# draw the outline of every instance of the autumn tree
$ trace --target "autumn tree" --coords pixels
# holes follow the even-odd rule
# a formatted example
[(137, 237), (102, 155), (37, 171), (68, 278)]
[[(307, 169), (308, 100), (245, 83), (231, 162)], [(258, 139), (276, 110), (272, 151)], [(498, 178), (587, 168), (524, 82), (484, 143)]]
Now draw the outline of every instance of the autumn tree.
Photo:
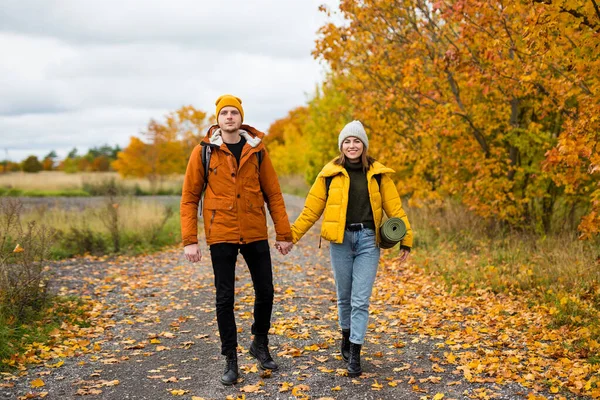
[(28, 157), (22, 162), (21, 168), (24, 172), (33, 173), (39, 172), (39, 171), (43, 170), (43, 168), (42, 164), (35, 155), (32, 155)]
[(299, 107), (290, 111), (287, 116), (276, 121), (269, 127), (268, 133), (265, 137), (264, 142), (268, 149), (275, 168), (279, 174), (286, 175), (298, 174), (303, 168), (305, 164), (305, 159), (307, 151), (306, 140), (303, 130), (307, 115), (307, 111), (306, 107)]
[(144, 141), (136, 137), (131, 137), (129, 145), (117, 155), (117, 160), (112, 164), (114, 169), (121, 175), (125, 177), (143, 177), (148, 178), (154, 191), (163, 177), (174, 174), (184, 174), (190, 152), (196, 144), (198, 144), (207, 127), (206, 113), (191, 106), (185, 106), (166, 115), (163, 123), (153, 120), (149, 122), (146, 132), (143, 133)]
[(55, 162), (58, 156), (54, 150), (52, 150), (44, 157), (42, 162), (43, 170), (48, 171), (49, 171), (53, 170), (55, 166)]
[(400, 191), (416, 200), (436, 200), (448, 195), (455, 196), (480, 215), (545, 231), (550, 231), (552, 218), (569, 210), (572, 215), (587, 213), (578, 227), (584, 236), (599, 232), (600, 190), (598, 186), (599, 120), (594, 117), (600, 110), (598, 78), (599, 62), (598, 9), (595, 2), (489, 1), (434, 1), (404, 0), (393, 3), (376, 0), (342, 0), (339, 7), (345, 21), (337, 25), (330, 23), (322, 27), (314, 55), (328, 62), (356, 116), (362, 120), (374, 140), (370, 150), (398, 172)]

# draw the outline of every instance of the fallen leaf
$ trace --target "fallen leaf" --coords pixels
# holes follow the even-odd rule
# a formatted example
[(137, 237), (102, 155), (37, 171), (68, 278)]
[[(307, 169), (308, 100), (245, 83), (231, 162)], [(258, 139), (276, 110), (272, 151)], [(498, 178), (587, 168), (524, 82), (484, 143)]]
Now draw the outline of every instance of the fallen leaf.
[(45, 386), (45, 384), (43, 380), (38, 378), (32, 381), (30, 385), (32, 386), (30, 387), (36, 388)]

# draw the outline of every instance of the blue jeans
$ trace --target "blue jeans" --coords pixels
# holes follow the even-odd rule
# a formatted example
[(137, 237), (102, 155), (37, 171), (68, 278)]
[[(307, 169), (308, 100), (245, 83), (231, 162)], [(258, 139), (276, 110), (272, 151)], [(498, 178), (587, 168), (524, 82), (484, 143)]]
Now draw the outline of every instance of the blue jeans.
[(376, 244), (375, 231), (366, 228), (358, 231), (345, 230), (343, 244), (330, 243), (330, 255), (336, 286), (339, 324), (342, 329), (351, 329), (350, 342), (357, 344), (363, 344), (368, 323), (370, 298), (376, 275), (380, 254), (380, 250)]

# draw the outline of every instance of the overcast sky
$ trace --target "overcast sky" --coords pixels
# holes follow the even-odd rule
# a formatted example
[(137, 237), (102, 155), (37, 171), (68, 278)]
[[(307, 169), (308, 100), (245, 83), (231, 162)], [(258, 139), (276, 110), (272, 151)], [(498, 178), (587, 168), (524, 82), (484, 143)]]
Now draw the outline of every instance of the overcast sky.
[(320, 4), (337, 5), (336, 0), (169, 0), (2, 0), (0, 12), (0, 158), (19, 161), (31, 154), (41, 157), (54, 149), (61, 159), (75, 146), (81, 155), (90, 147), (106, 144), (126, 146), (130, 136), (139, 136), (151, 118), (160, 119), (167, 113), (188, 104), (213, 114), (215, 98), (224, 93), (236, 94), (244, 102), (245, 122), (265, 132), (273, 121), (286, 115), (290, 109), (305, 104), (324, 75), (324, 67), (311, 57), (318, 28), (326, 22), (326, 16), (317, 10)]

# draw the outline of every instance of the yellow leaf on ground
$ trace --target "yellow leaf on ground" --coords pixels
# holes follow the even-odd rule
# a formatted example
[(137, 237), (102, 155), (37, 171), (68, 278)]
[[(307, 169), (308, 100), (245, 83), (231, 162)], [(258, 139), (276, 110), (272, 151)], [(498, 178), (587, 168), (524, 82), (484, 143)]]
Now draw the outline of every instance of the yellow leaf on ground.
[(433, 400), (442, 400), (444, 398), (444, 394), (442, 393), (437, 393), (433, 398)]
[(63, 365), (64, 363), (64, 361), (62, 360), (54, 364), (48, 364), (47, 366), (51, 368), (57, 368)]
[(306, 394), (302, 393), (310, 390), (310, 387), (306, 385), (301, 384), (296, 386), (292, 389), (292, 395), (296, 397), (304, 396)]
[(34, 379), (31, 383), (31, 387), (36, 388), (45, 386), (45, 384), (43, 380), (38, 378), (36, 379)]
[(17, 244), (14, 250), (13, 249), (13, 253), (19, 253), (24, 251), (24, 249), (19, 245), (21, 244)]
[(283, 382), (279, 385), (281, 385), (279, 392), (285, 392), (289, 391), (290, 388), (293, 387), (293, 383), (287, 382)]
[(258, 385), (247, 385), (243, 387), (240, 389), (242, 392), (251, 393), (255, 393), (259, 391), (260, 389), (260, 385), (256, 384)]
[(169, 392), (174, 396), (182, 396), (189, 391), (181, 389), (180, 389), (174, 389)]

